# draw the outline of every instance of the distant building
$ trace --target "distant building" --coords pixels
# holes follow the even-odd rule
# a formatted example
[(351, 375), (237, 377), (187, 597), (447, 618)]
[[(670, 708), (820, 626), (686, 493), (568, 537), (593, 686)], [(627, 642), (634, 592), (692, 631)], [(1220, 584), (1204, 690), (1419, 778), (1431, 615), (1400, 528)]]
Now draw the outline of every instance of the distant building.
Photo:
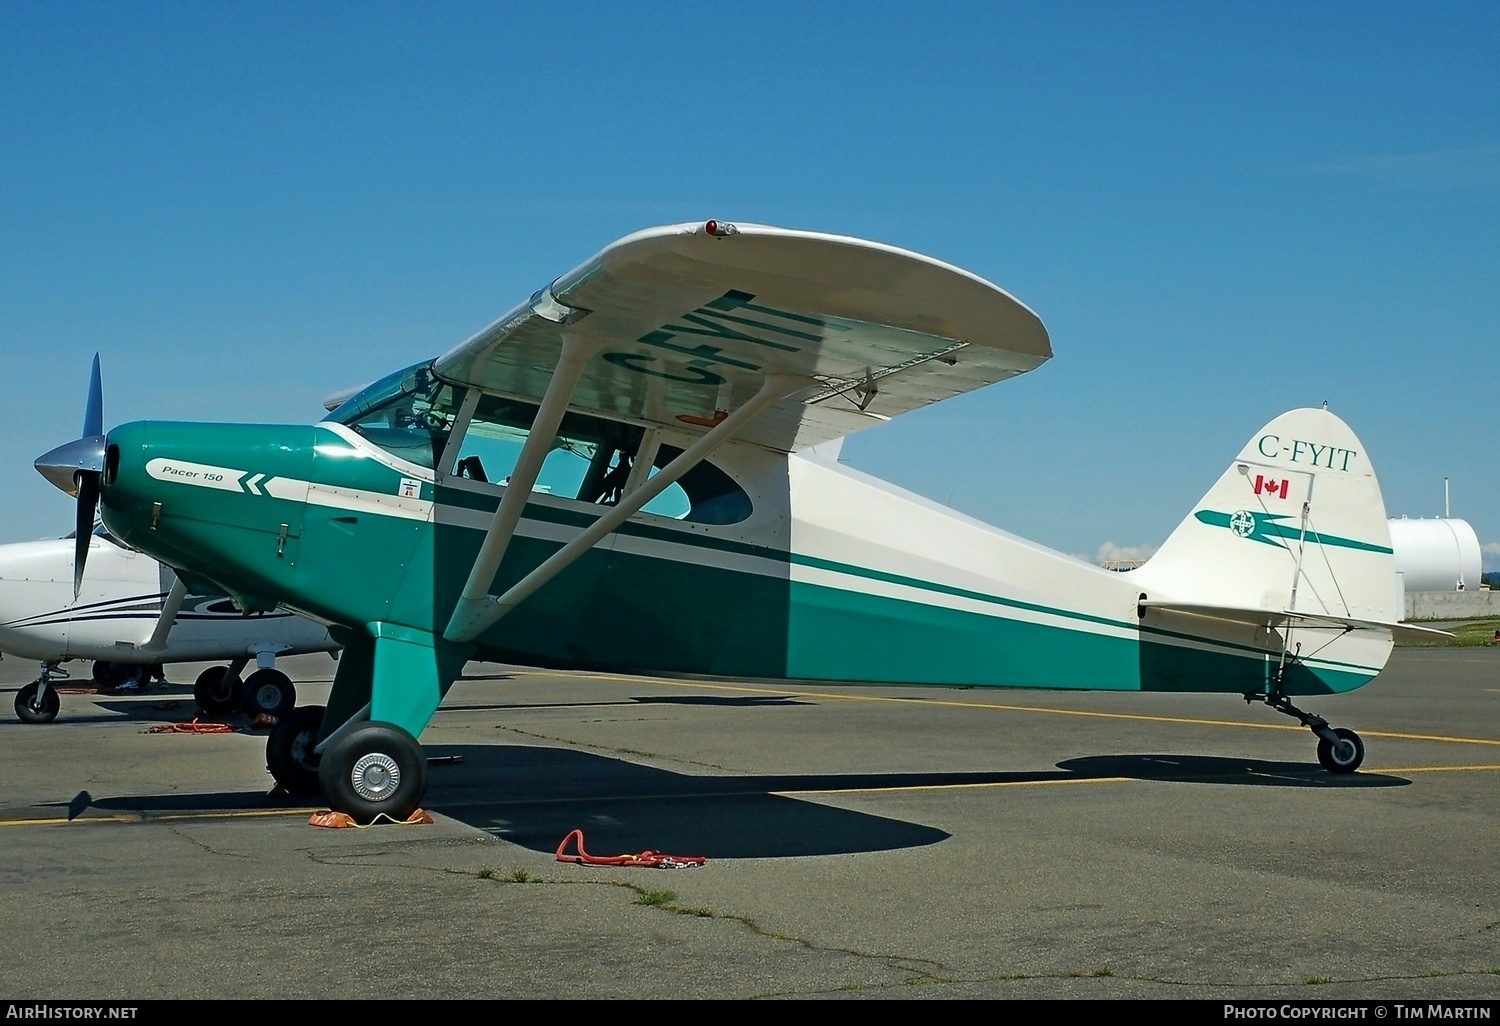
[(1493, 591), (1484, 583), (1481, 547), (1474, 529), (1464, 520), (1449, 517), (1412, 519), (1404, 517), (1390, 519), (1389, 525), (1397, 571), (1403, 583), (1406, 620), (1454, 620), (1493, 615), (1500, 611), (1500, 591)]
[(1480, 544), (1474, 529), (1465, 520), (1447, 517), (1411, 519), (1403, 517), (1390, 519), (1389, 524), (1397, 570), (1402, 575), (1405, 592), (1459, 592), (1482, 587), (1482, 556)]

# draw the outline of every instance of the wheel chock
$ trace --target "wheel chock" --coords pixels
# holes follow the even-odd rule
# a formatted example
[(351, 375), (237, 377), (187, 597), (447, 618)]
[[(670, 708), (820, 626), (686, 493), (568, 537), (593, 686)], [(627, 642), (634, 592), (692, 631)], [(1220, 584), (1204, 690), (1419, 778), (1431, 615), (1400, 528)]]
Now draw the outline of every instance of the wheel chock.
[(327, 828), (343, 828), (352, 827), (358, 829), (363, 829), (376, 825), (382, 821), (397, 825), (431, 824), (435, 822), (432, 816), (418, 807), (406, 820), (397, 820), (383, 813), (378, 814), (369, 824), (360, 824), (347, 814), (327, 809), (311, 814), (308, 825)]

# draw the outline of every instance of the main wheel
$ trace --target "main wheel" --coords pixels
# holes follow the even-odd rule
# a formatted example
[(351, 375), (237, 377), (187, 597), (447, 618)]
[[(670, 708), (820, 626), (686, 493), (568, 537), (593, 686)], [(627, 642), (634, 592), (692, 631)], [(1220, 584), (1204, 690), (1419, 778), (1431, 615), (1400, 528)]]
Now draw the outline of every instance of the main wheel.
[(215, 715), (223, 715), (235, 711), (241, 682), (238, 676), (230, 673), (226, 666), (206, 668), (196, 679), (194, 687), (194, 696), (199, 706), (204, 712)]
[(128, 664), (115, 663), (103, 660), (97, 660), (92, 664), (91, 673), (91, 678), (96, 687), (102, 691), (109, 691), (115, 689), (131, 678), (136, 668)]
[(50, 722), (57, 716), (60, 709), (60, 700), (57, 690), (51, 687), (46, 688), (45, 696), (37, 697), (41, 689), (40, 681), (35, 681), (18, 690), (14, 704), (16, 714), (22, 722), (30, 724), (42, 724)]
[(244, 710), (252, 716), (267, 715), (281, 719), (294, 709), (296, 696), (294, 686), (287, 674), (272, 668), (256, 670), (244, 680)]
[(345, 813), (360, 823), (370, 823), (381, 813), (399, 822), (406, 819), (417, 809), (427, 787), (427, 763), (419, 743), (404, 728), (385, 722), (367, 722), (356, 727), (325, 750), (320, 760), (319, 784), (332, 810)]
[(1317, 748), (1317, 756), (1320, 763), (1328, 772), (1336, 774), (1345, 774), (1354, 772), (1362, 763), (1364, 756), (1364, 745), (1358, 734), (1347, 728), (1334, 728), (1334, 733), (1339, 738), (1335, 743), (1320, 738)]
[(321, 706), (302, 706), (293, 709), (276, 724), (268, 738), (266, 751), (267, 767), (273, 777), (287, 792), (297, 795), (317, 794), (319, 790), (319, 771), (320, 757), (314, 752), (325, 709)]

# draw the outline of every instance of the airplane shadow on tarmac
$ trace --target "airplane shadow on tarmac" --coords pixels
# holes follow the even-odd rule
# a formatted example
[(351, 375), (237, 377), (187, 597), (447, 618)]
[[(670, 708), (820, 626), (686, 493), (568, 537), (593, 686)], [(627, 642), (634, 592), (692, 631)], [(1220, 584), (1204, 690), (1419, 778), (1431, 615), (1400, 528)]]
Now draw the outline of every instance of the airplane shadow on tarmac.
[(1315, 763), (1299, 763), (1173, 754), (1155, 755), (1124, 755), (1088, 757), (1061, 762), (1056, 765), (1070, 774), (1087, 778), (1115, 777), (1168, 782), (1206, 783), (1315, 788), (1360, 788), (1406, 786), (1412, 782), (1408, 779), (1380, 773), (1331, 774)]
[[(433, 747), (426, 807), (536, 851), (552, 851), (573, 829), (583, 830), (592, 855), (650, 851), (721, 858), (762, 858), (871, 852), (933, 844), (951, 835), (933, 828), (823, 804), (821, 795), (1028, 783), (1118, 777), (1163, 781), (1305, 787), (1385, 787), (1406, 785), (1408, 780), (1380, 774), (1334, 776), (1316, 765), (1195, 756), (1127, 755), (1070, 760), (1052, 771), (741, 776), (689, 775), (568, 749), (517, 747)], [(451, 767), (440, 763), (457, 755), (463, 761)]]
[[(1315, 765), (1180, 755), (1117, 755), (1070, 760), (1049, 771), (748, 776), (694, 775), (632, 763), (624, 759), (560, 747), (502, 746), (429, 746), (429, 787), (423, 807), (537, 852), (551, 853), (575, 829), (583, 831), (589, 854), (610, 855), (648, 851), (713, 858), (768, 858), (873, 852), (925, 846), (945, 840), (950, 834), (929, 826), (823, 804), (821, 795), (1122, 777), (1159, 781), (1283, 787), (1384, 787), (1408, 784), (1401, 778), (1378, 774), (1333, 776)], [(83, 791), (68, 804), (70, 819), (92, 809), (107, 813), (158, 816), (258, 810), (309, 804), (308, 800), (253, 792), (95, 799)]]
[[(555, 747), (511, 745), (426, 746), (430, 780), (423, 807), (537, 852), (552, 852), (573, 829), (583, 830), (590, 854), (657, 852), (715, 858), (767, 858), (883, 851), (932, 845), (951, 836), (938, 828), (825, 804), (824, 796), (853, 797), (870, 792), (992, 786), (1122, 777), (1160, 782), (1313, 788), (1385, 787), (1409, 785), (1409, 780), (1385, 774), (1330, 775), (1316, 764), (1190, 755), (1119, 754), (1070, 759), (1046, 770), (937, 773), (876, 773), (745, 776), (685, 773), (635, 763), (619, 756)], [(70, 820), (94, 811), (142, 816), (203, 815), (316, 805), (316, 798), (277, 796), (267, 775), (265, 789), (209, 794), (176, 794), (97, 799), (82, 791), (67, 804)], [(136, 720), (161, 724), (179, 723), (193, 715), (195, 703), (159, 693), (149, 700), (99, 701), (103, 708)], [(693, 698), (694, 703), (765, 706), (798, 703), (794, 698), (738, 697)], [(246, 716), (224, 717), (236, 732), (265, 736)]]

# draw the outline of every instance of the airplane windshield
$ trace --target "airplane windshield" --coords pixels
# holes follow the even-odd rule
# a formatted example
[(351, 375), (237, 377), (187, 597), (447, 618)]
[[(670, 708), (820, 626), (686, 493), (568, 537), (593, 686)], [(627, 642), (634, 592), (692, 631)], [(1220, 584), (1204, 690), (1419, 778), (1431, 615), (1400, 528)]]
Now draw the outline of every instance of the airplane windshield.
[(323, 419), (346, 425), (376, 445), (409, 462), (427, 468), (435, 467), (446, 444), (462, 398), (461, 391), (435, 377), (428, 362), (405, 369), (376, 381), (338, 407)]

